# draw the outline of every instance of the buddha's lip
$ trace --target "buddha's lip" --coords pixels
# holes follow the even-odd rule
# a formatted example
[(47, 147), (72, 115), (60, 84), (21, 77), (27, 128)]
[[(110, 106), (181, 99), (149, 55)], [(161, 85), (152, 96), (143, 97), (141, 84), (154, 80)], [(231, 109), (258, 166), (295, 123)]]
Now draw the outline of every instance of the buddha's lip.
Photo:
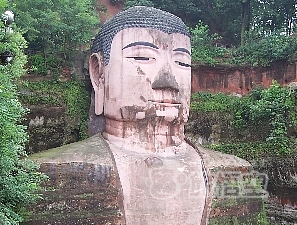
[(162, 105), (181, 105), (181, 103), (176, 101), (177, 100), (170, 99), (172, 100), (167, 99), (169, 100), (148, 100), (148, 102), (156, 103)]

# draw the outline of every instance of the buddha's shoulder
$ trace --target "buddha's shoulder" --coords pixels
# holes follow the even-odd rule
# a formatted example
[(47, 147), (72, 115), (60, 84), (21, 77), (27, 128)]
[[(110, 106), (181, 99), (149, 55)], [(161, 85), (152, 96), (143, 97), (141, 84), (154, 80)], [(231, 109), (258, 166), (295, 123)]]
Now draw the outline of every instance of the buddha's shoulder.
[(204, 148), (200, 146), (197, 146), (196, 149), (200, 154), (206, 167), (210, 170), (215, 170), (219, 168), (242, 168), (251, 169), (252, 165), (247, 161), (234, 155), (227, 154), (216, 151), (209, 149)]
[(59, 147), (33, 154), (29, 156), (30, 159), (38, 163), (53, 163), (74, 162), (84, 162), (100, 164), (105, 164), (112, 165), (113, 163), (112, 156), (110, 151), (109, 146), (100, 134), (96, 134), (96, 135), (81, 141), (69, 144)]

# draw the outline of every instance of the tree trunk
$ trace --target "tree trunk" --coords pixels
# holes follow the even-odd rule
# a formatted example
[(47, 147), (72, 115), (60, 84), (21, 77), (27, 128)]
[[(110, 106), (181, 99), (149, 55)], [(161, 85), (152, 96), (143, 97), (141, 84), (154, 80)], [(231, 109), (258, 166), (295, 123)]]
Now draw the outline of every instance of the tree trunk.
[(250, 6), (250, 0), (246, 0), (245, 2), (243, 1), (241, 1), (242, 9), (242, 18), (241, 35), (241, 45), (242, 47), (245, 43), (245, 32), (247, 28), (250, 21), (249, 22)]

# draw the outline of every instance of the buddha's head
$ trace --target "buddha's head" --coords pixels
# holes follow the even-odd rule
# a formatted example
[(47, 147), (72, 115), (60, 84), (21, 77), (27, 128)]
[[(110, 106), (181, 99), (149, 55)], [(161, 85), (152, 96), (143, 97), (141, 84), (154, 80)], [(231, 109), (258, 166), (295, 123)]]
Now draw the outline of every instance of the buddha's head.
[(116, 15), (102, 26), (94, 41), (92, 48), (92, 54), (90, 58), (90, 74), (92, 83), (95, 93), (95, 113), (98, 115), (104, 113), (105, 117), (111, 120), (126, 122), (132, 122), (144, 124), (149, 123), (153, 123), (157, 120), (174, 124), (184, 124), (188, 118), (190, 99), (191, 71), (190, 65), (191, 63), (189, 31), (181, 19), (167, 12), (149, 7), (141, 7), (139, 6), (130, 8)]

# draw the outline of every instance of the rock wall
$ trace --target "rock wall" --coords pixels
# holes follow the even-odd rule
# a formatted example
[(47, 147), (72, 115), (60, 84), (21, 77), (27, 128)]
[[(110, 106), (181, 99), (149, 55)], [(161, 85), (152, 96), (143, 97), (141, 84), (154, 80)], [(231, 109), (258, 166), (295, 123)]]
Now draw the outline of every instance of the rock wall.
[(273, 79), (282, 85), (286, 85), (292, 82), (297, 82), (297, 62), (290, 63), (284, 60), (274, 62), (268, 67), (249, 67), (227, 66), (220, 66), (220, 65), (213, 67), (203, 65), (193, 66), (192, 69), (192, 93), (200, 91), (209, 91), (215, 93), (219, 92), (228, 93), (234, 93), (243, 95), (248, 93), (255, 87), (262, 86), (260, 87), (268, 88), (271, 84)]
[[(192, 140), (196, 140), (196, 144), (202, 145), (216, 144), (234, 142), (232, 143), (244, 142), (248, 143), (257, 142), (264, 142), (268, 136), (269, 132), (269, 123), (262, 120), (261, 126), (250, 126), (246, 129), (242, 130), (238, 130), (232, 125), (233, 115), (229, 113), (221, 113), (217, 112), (207, 113), (199, 112), (201, 113), (195, 113), (191, 112), (189, 121), (186, 125), (185, 130), (186, 137)], [(293, 187), (297, 188), (297, 155), (280, 156), (276, 155), (275, 157), (269, 156), (256, 160), (250, 161), (255, 169), (268, 175), (271, 184), (281, 186)], [(291, 137), (296, 137), (296, 128), (291, 127), (288, 132)]]
[(29, 141), (27, 145), (27, 150), (29, 153), (33, 153), (61, 146), (67, 139), (72, 142), (78, 141), (77, 133), (70, 137), (71, 136), (66, 137), (66, 124), (65, 113), (66, 109), (63, 107), (53, 107), (42, 105), (33, 105), (29, 107), (30, 111), (25, 118), (23, 124), (27, 126), (27, 131), (29, 135)]
[(259, 171), (267, 174), (269, 178), (270, 182), (271, 185), (276, 186), (288, 187), (293, 188), (297, 188), (297, 155), (295, 154), (294, 154), (286, 156), (285, 154), (284, 156), (268, 157), (262, 159), (251, 161), (251, 162), (255, 168)]
[(267, 215), (269, 219), (269, 224), (272, 225), (296, 225), (297, 217), (297, 193), (296, 188), (292, 188), (275, 186), (268, 186), (268, 190), (270, 194), (270, 198), (269, 198), (265, 201), (266, 203), (266, 207)]
[(34, 153), (57, 147), (70, 143), (76, 142), (80, 140), (80, 122), (79, 118), (71, 118), (67, 113), (66, 107), (56, 107), (44, 105), (30, 105), (28, 107), (30, 111), (25, 117), (22, 122), (26, 127), (29, 136), (29, 140), (26, 146), (26, 151), (29, 153)]
[(98, 225), (122, 225), (121, 212), (119, 202), (121, 202), (121, 191), (117, 183), (118, 183), (111, 157), (104, 143), (100, 142), (97, 135), (85, 141), (79, 142), (31, 155), (30, 158), (40, 164), (40, 171), (48, 175), (49, 179), (42, 185), (44, 189), (41, 194), (43, 198), (37, 203), (28, 208), (28, 215), (22, 225), (46, 225), (50, 224), (65, 225), (85, 225), (89, 224)]
[[(29, 111), (22, 121), (22, 124), (26, 126), (29, 137), (29, 141), (27, 144), (26, 149), (28, 153), (34, 153), (57, 147), (80, 140), (82, 128), (81, 121), (82, 115), (72, 113), (70, 116), (70, 110), (83, 111), (79, 109), (85, 107), (85, 116), (87, 116), (88, 101), (84, 104), (77, 104), (73, 101), (80, 103), (89, 100), (88, 93), (91, 95), (91, 86), (88, 71), (88, 57), (89, 55), (87, 51), (75, 51), (72, 55), (72, 62), (73, 66), (65, 68), (59, 78), (54, 78), (50, 75), (44, 76), (40, 76), (31, 74), (27, 74), (21, 77), (23, 81), (32, 84), (41, 84), (35, 89), (30, 88), (25, 84), (20, 83), (18, 86), (20, 99), (24, 107), (29, 109)], [(80, 92), (73, 91), (72, 97), (76, 99), (72, 101), (72, 109), (65, 100), (66, 93), (69, 93), (71, 89), (77, 90), (78, 84), (72, 82), (75, 80), (79, 80), (83, 85)], [(51, 84), (44, 84), (44, 82), (51, 82)], [(62, 84), (69, 84), (68, 86)]]

